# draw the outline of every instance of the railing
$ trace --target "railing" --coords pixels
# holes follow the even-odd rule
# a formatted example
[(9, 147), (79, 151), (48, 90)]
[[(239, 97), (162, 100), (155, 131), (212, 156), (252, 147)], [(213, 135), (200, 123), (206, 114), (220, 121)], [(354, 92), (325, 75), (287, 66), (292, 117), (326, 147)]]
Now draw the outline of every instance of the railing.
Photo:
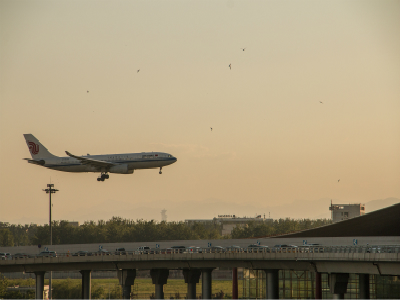
[(157, 255), (176, 254), (188, 254), (211, 253), (218, 254), (241, 253), (245, 254), (250, 253), (273, 253), (277, 254), (284, 253), (400, 253), (400, 245), (392, 245), (388, 246), (384, 245), (364, 245), (362, 246), (309, 246), (287, 247), (269, 247), (265, 246), (257, 247), (235, 247), (217, 248), (213, 247), (207, 248), (170, 248), (162, 249), (158, 248), (154, 249), (135, 251), (111, 252), (98, 252), (76, 253), (69, 253), (29, 254), (22, 254), (17, 256), (5, 257), (5, 260), (13, 260), (29, 258), (48, 257), (60, 257), (97, 256), (125, 256), (130, 255), (132, 256), (153, 254)]

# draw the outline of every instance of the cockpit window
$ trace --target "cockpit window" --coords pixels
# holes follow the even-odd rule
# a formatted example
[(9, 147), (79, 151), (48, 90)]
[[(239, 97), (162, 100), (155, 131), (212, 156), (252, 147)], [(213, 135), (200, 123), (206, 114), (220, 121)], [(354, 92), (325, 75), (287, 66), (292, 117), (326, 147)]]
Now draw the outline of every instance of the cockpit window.
[(168, 155), (168, 157), (172, 157), (172, 155)]

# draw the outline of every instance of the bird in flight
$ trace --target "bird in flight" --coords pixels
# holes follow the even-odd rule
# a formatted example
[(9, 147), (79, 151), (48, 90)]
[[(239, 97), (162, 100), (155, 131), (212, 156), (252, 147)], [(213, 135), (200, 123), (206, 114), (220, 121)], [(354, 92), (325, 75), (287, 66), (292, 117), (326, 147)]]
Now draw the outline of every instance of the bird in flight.
[(210, 126), (211, 132), (213, 130), (212, 126), (211, 128)]
[(229, 64), (229, 67), (231, 71), (231, 64)]
[(322, 104), (324, 103), (322, 101), (318, 101)]
[(246, 48), (241, 48), (243, 52), (244, 51), (245, 51)]
[(138, 68), (137, 73), (139, 73), (140, 69), (139, 70)]
[(89, 91), (86, 92), (89, 93)]
[(338, 182), (340, 182), (340, 179), (338, 179)]

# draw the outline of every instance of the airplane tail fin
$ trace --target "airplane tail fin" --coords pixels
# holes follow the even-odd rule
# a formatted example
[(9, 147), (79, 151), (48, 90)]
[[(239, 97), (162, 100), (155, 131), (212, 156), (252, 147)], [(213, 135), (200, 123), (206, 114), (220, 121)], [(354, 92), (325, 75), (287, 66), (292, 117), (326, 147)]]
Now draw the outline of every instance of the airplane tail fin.
[(39, 158), (43, 158), (56, 157), (56, 156), (50, 153), (47, 148), (42, 145), (37, 138), (36, 138), (31, 134), (24, 134), (25, 139), (30, 152), (33, 159)]

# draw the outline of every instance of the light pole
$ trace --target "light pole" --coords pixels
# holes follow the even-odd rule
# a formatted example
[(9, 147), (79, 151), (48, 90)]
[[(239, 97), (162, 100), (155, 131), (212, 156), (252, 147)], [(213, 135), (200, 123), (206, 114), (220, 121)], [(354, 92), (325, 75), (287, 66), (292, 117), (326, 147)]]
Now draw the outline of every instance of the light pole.
[[(56, 193), (58, 190), (53, 188), (54, 186), (54, 184), (47, 184), (47, 187), (49, 188), (42, 190), (45, 191), (48, 195), (49, 193), (49, 217), (50, 235), (50, 247), (52, 244), (52, 210), (51, 195), (52, 193)], [(49, 278), (49, 299), (52, 299), (52, 271), (50, 271)]]

